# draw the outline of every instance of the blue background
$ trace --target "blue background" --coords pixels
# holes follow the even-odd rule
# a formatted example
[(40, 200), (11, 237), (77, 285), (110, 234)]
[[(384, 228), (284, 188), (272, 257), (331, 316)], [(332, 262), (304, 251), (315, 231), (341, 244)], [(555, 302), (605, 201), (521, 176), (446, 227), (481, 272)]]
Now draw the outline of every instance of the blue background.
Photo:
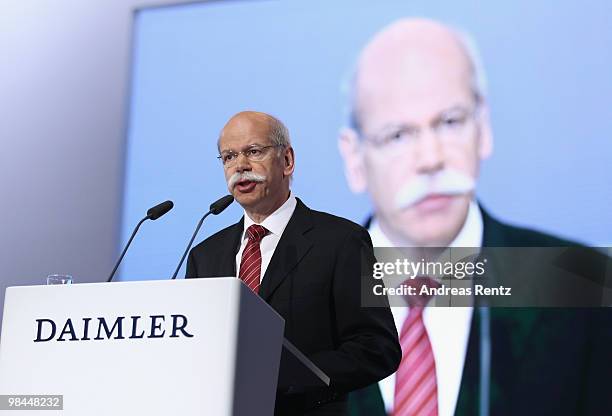
[[(478, 197), (496, 217), (600, 246), (612, 244), (612, 176), (610, 169), (612, 158), (612, 35), (609, 23), (612, 19), (612, 8), (607, 1), (569, 2), (543, 1), (486, 2), (468, 1), (226, 1), (139, 10), (135, 15), (132, 78), (122, 218), (121, 244), (127, 240), (133, 227), (149, 207), (168, 198), (176, 203), (175, 209), (155, 223), (145, 223), (120, 269), (120, 279), (149, 279), (170, 277), (199, 218), (214, 200), (227, 193), (221, 166), (215, 157), (217, 134), (230, 115), (248, 108), (271, 113), (284, 121), (290, 130), (297, 158), (293, 191), (311, 207), (362, 222), (369, 212), (368, 197), (355, 195), (347, 188), (337, 144), (337, 132), (346, 122), (346, 96), (343, 89), (361, 47), (373, 34), (397, 18), (413, 15), (434, 18), (470, 33), (478, 44), (487, 75), (494, 142), (494, 155), (483, 164), (478, 187)], [(236, 203), (220, 216), (208, 218), (197, 241), (238, 220), (243, 211)]]

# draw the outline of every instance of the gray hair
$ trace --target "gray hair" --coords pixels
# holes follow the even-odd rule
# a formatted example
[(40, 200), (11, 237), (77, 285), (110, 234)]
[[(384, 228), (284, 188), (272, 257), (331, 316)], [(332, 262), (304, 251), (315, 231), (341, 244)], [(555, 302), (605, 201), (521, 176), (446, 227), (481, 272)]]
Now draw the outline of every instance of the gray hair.
[[(291, 146), (290, 137), (288, 129), (280, 120), (273, 116), (268, 116), (271, 118), (271, 122), (269, 138), (273, 144), (279, 146), (277, 156), (280, 157), (282, 153), (282, 150), (287, 148)], [(293, 181), (293, 173), (289, 177), (290, 185)]]
[(279, 146), (286, 147), (291, 146), (289, 132), (287, 128), (281, 121), (274, 117), (270, 115), (271, 119), (270, 133), (269, 137), (272, 143)]
[[(447, 26), (451, 32), (455, 34), (458, 41), (465, 51), (472, 68), (471, 89), (477, 103), (482, 102), (487, 95), (488, 91), (488, 81), (479, 49), (475, 40), (468, 32), (462, 29), (451, 26)], [(347, 105), (345, 109), (345, 117), (348, 126), (359, 132), (360, 128), (359, 119), (356, 108), (356, 95), (355, 91), (356, 87), (356, 81), (358, 70), (357, 59), (352, 64), (348, 73), (343, 79), (341, 83), (341, 92), (346, 98)]]

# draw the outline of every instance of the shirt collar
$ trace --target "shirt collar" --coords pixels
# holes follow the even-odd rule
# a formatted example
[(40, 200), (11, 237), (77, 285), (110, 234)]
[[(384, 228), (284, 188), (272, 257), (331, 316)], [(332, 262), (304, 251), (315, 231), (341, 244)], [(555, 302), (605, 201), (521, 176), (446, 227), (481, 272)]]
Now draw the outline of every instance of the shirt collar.
[[(469, 205), (466, 219), (461, 229), (449, 246), (450, 247), (481, 247), (483, 236), (483, 221), (482, 214), (476, 202), (472, 200)], [(382, 230), (376, 218), (373, 219), (369, 230), (372, 240), (374, 247), (393, 247), (394, 245)]]
[(476, 202), (472, 200), (469, 205), (468, 212), (465, 223), (453, 241), (451, 242), (450, 247), (482, 247), (483, 231), (483, 221), (482, 214)]
[[(297, 205), (297, 201), (294, 195), (290, 193), (289, 198), (275, 211), (262, 222), (260, 224), (268, 230), (270, 234), (273, 234), (279, 237), (281, 236), (289, 221)], [(245, 211), (244, 214), (244, 228), (241, 241), (246, 237), (246, 229), (251, 225), (256, 224)]]

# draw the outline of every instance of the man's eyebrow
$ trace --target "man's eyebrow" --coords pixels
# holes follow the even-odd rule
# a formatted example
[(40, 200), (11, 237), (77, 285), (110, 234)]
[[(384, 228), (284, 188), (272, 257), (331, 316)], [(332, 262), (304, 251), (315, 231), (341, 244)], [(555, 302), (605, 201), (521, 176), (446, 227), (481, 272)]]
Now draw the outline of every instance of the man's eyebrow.
[[(419, 125), (417, 122), (409, 122), (404, 121), (400, 122), (388, 122), (382, 125), (378, 129), (378, 131), (383, 131), (391, 129), (402, 128), (412, 128)], [(434, 116), (434, 120), (437, 120), (445, 116), (449, 113), (458, 112), (468, 112), (469, 108), (462, 104), (455, 104), (440, 111)]]
[(442, 110), (439, 114), (439, 115), (443, 115), (452, 112), (461, 111), (466, 112), (470, 110), (465, 106), (461, 104), (456, 104), (444, 110)]
[[(250, 149), (256, 147), (264, 147), (264, 145), (257, 143), (252, 143), (248, 145), (247, 145), (241, 149)], [(220, 151), (220, 153), (229, 152), (236, 152), (237, 154), (237, 151), (232, 149), (224, 149)]]
[(253, 143), (248, 145), (244, 148), (246, 149), (254, 147), (261, 147), (265, 146), (265, 145), (258, 143)]
[(387, 123), (383, 125), (380, 129), (380, 131), (385, 131), (393, 129), (413, 128), (418, 125), (416, 124), (418, 123), (406, 122), (393, 122), (391, 123)]

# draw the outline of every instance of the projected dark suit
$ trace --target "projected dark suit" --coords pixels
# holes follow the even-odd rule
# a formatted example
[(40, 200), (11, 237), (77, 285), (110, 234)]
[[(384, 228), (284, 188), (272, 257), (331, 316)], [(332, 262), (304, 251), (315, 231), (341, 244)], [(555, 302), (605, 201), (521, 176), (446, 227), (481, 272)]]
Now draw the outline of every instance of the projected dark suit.
[[(491, 354), (490, 415), (595, 415), (612, 414), (612, 395), (608, 392), (612, 373), (612, 312), (606, 308), (593, 309), (583, 308), (550, 309), (538, 308), (490, 308)], [(482, 211), (484, 228), (483, 235), (483, 247), (568, 247), (577, 244), (542, 233), (501, 223)], [(480, 314), (475, 311), (471, 325), (467, 351), (455, 415), (478, 415), (480, 376)], [(353, 416), (387, 416), (378, 384), (373, 385), (350, 394), (349, 401), (349, 414)]]

